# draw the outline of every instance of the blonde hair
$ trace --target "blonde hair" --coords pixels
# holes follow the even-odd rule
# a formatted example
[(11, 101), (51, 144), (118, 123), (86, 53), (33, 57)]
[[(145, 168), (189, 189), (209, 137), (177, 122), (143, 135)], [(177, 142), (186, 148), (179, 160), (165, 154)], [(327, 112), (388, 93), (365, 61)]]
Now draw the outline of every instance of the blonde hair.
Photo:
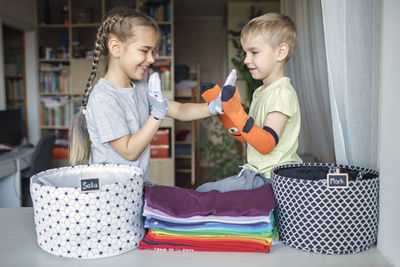
[(84, 164), (88, 162), (90, 152), (89, 151), (89, 136), (85, 116), (87, 103), (91, 92), (93, 88), (93, 83), (96, 77), (99, 61), (102, 56), (107, 56), (109, 53), (107, 44), (111, 35), (112, 35), (122, 42), (131, 41), (135, 34), (134, 27), (143, 26), (152, 28), (156, 34), (157, 42), (158, 43), (160, 39), (160, 31), (156, 22), (150, 17), (146, 15), (129, 8), (117, 7), (111, 10), (103, 17), (102, 22), (98, 29), (94, 49), (94, 58), (89, 78), (83, 96), (80, 112), (76, 113), (73, 119), (69, 133), (69, 145), (70, 155), (69, 160), (71, 165)]
[(268, 13), (261, 16), (254, 18), (247, 23), (244, 27), (241, 32), (241, 41), (247, 41), (253, 38), (258, 35), (263, 35), (266, 39), (266, 40), (273, 48), (277, 48), (281, 43), (286, 43), (289, 47), (289, 51), (286, 60), (287, 61), (291, 58), (294, 52), (297, 42), (297, 33), (296, 28), (292, 20), (288, 16), (278, 13)]

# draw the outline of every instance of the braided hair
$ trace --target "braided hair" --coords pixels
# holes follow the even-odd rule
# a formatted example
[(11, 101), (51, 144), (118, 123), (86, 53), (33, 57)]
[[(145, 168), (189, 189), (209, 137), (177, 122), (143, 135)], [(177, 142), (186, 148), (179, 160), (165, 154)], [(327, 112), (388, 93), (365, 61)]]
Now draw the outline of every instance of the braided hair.
[(86, 106), (88, 102), (90, 94), (93, 89), (93, 85), (97, 72), (100, 59), (109, 55), (108, 46), (107, 46), (110, 36), (112, 35), (122, 42), (129, 40), (134, 37), (133, 27), (142, 26), (147, 26), (152, 28), (156, 32), (157, 41), (160, 41), (160, 31), (157, 24), (152, 18), (133, 9), (122, 7), (116, 7), (111, 10), (103, 17), (102, 22), (98, 29), (94, 49), (94, 57), (90, 73), (83, 96), (80, 112), (76, 113), (73, 119), (69, 133), (69, 142), (70, 156), (69, 160), (71, 165), (84, 164), (88, 162), (89, 156), (89, 136), (85, 117), (86, 111)]

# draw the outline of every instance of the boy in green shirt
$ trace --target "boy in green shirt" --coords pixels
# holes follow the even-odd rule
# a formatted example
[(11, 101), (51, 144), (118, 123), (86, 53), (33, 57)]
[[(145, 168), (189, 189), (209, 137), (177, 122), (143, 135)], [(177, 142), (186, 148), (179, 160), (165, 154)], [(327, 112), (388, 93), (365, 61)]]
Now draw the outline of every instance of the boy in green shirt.
[(290, 82), (290, 78), (284, 76), (284, 65), (292, 57), (297, 41), (297, 35), (295, 26), (288, 16), (276, 13), (269, 13), (253, 19), (243, 28), (241, 35), (241, 43), (246, 55), (244, 62), (247, 66), (254, 79), (262, 80), (263, 85), (255, 90), (248, 115), (242, 108), (239, 92), (232, 83), (224, 86), (222, 92), (218, 85), (210, 84), (202, 88), (202, 96), (207, 102), (221, 96), (224, 112), (220, 119), (230, 131), (235, 133), (234, 137), (243, 142), (247, 142), (247, 162), (239, 174), (216, 182), (207, 183), (200, 186), (196, 190), (202, 192), (217, 190), (222, 192), (245, 189), (252, 189), (269, 182), (270, 172), (273, 167), (284, 164), (295, 163), (302, 163), (301, 159), (296, 153), (300, 128), (300, 109), (296, 93)]

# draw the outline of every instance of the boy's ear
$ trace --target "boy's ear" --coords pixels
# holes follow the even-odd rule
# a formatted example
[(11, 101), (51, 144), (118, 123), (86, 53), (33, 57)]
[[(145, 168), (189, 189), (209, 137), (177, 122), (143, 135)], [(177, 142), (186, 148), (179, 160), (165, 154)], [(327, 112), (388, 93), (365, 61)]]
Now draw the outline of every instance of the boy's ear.
[(281, 43), (278, 47), (277, 56), (277, 60), (280, 61), (285, 61), (288, 55), (289, 51), (289, 47), (287, 43)]
[(119, 58), (121, 53), (121, 44), (120, 42), (117, 38), (113, 37), (111, 38), (110, 38), (107, 44), (108, 46), (109, 53), (114, 57)]

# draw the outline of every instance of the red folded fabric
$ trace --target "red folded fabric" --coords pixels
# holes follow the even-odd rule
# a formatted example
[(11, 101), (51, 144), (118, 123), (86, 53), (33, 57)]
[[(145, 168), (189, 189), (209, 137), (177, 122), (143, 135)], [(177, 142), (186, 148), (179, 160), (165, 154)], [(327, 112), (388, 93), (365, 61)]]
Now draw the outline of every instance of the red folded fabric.
[(243, 240), (230, 240), (221, 238), (211, 239), (206, 240), (187, 237), (183, 238), (167, 238), (169, 237), (159, 238), (155, 237), (148, 233), (146, 234), (138, 248), (146, 249), (163, 248), (167, 249), (171, 248), (178, 249), (183, 247), (186, 249), (193, 249), (193, 251), (216, 251), (257, 252), (262, 252), (267, 253), (271, 244), (266, 242), (263, 245), (258, 242)]
[(200, 246), (196, 246), (177, 244), (158, 242), (152, 242), (148, 240), (144, 239), (139, 243), (138, 249), (142, 250), (147, 249), (158, 251), (174, 251), (189, 252), (198, 251), (221, 252), (258, 252), (269, 253), (269, 246), (262, 250), (254, 248), (237, 248), (226, 246), (228, 247), (212, 247)]
[(256, 243), (262, 246), (271, 246), (271, 242), (268, 242), (268, 240), (261, 238), (251, 237), (221, 236), (198, 236), (172, 235), (158, 234), (154, 232), (150, 229), (148, 229), (145, 238), (152, 241), (166, 242), (177, 243), (187, 244), (187, 242), (197, 242), (197, 244), (201, 244), (215, 242), (221, 242), (219, 241), (228, 242), (226, 241), (233, 242), (240, 242), (252, 244)]

